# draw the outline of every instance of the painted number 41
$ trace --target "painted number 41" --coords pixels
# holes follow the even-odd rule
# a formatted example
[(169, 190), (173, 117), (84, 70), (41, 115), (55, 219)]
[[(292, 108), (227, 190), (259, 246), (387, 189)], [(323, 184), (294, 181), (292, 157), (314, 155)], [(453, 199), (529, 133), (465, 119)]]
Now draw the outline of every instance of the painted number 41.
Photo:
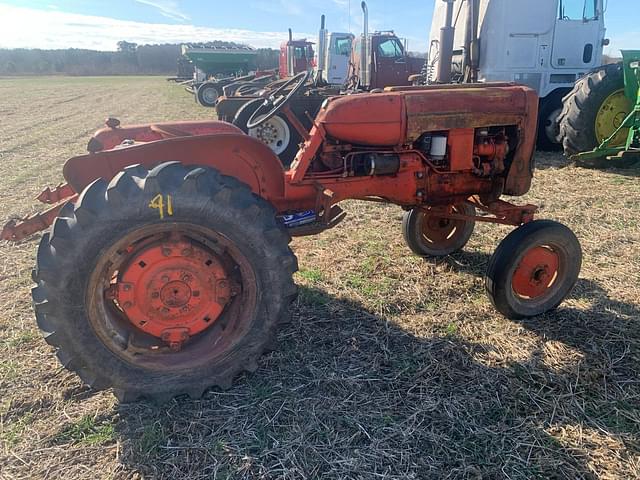
[(162, 194), (158, 194), (149, 204), (149, 207), (158, 211), (161, 220), (165, 218), (165, 216), (174, 216), (173, 207), (173, 203), (172, 196), (170, 195), (163, 196)]

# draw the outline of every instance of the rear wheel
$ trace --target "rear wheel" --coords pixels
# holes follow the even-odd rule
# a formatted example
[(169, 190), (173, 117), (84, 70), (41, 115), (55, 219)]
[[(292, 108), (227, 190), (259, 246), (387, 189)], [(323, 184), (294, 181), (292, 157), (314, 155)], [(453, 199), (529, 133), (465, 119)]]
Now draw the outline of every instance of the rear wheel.
[[(402, 226), (404, 238), (407, 244), (414, 253), (421, 256), (434, 257), (443, 257), (459, 251), (466, 245), (473, 233), (475, 226), (475, 220), (461, 220), (442, 217), (442, 211), (450, 207), (419, 207), (405, 213)], [(452, 213), (470, 216), (476, 216), (475, 208), (469, 204), (464, 203), (451, 206)]]
[(539, 220), (524, 225), (515, 230), (503, 240), (490, 260), (485, 280), (486, 290), (494, 306), (507, 317), (513, 319), (530, 318), (554, 309), (564, 300), (576, 284), (582, 263), (582, 252), (579, 242), (571, 230), (565, 226), (556, 222), (545, 220)]
[[(571, 156), (578, 153), (592, 151), (613, 134), (632, 110), (632, 103), (625, 95), (624, 72), (622, 64), (603, 66), (598, 70), (587, 75), (578, 81), (570, 94), (564, 98), (563, 110), (559, 118), (560, 133), (559, 138), (562, 142), (566, 156)], [(629, 130), (622, 130), (614, 139), (611, 146), (621, 146), (625, 144)], [(606, 158), (594, 163), (606, 165)]]
[(289, 236), (277, 225), (274, 210), (242, 183), (206, 168), (187, 169), (178, 163), (168, 163), (149, 171), (141, 167), (129, 167), (108, 184), (100, 179), (86, 189), (75, 206), (69, 204), (56, 221), (50, 234), (45, 234), (39, 247), (33, 297), (38, 323), (48, 343), (56, 347), (59, 360), (95, 389), (113, 388), (120, 401), (132, 401), (142, 396), (161, 401), (183, 393), (198, 399), (209, 386), (229, 387), (233, 378), (242, 370), (253, 371), (263, 350), (275, 339), (277, 322), (285, 316), (296, 291), (292, 276), (298, 265), (288, 246)]

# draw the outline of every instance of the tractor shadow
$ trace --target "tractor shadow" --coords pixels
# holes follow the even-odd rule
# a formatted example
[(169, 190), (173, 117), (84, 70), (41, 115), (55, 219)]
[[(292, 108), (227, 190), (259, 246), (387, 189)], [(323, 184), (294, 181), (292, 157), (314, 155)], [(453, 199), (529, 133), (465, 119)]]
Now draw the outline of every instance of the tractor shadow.
[(631, 421), (638, 412), (630, 399), (637, 395), (639, 328), (637, 306), (610, 301), (600, 285), (582, 280), (573, 296), (591, 303), (588, 311), (565, 309), (521, 324), (542, 339), (553, 340), (576, 350), (582, 358), (578, 365), (552, 369), (548, 352), (538, 351), (527, 360), (508, 364), (485, 361), (498, 346), (471, 343), (453, 335), (420, 338), (349, 300), (333, 297), (318, 289), (302, 288), (292, 322), (281, 329), (279, 350), (264, 357), (257, 373), (241, 376), (229, 392), (211, 391), (200, 401), (177, 399), (161, 407), (145, 403), (117, 406), (119, 419), (116, 429), (122, 445), (120, 459), (128, 473), (137, 472), (149, 478), (372, 478), (377, 475), (387, 478), (597, 478), (584, 462), (585, 452), (561, 443), (547, 431), (565, 428), (590, 428), (620, 438), (627, 453), (640, 452), (638, 424)]

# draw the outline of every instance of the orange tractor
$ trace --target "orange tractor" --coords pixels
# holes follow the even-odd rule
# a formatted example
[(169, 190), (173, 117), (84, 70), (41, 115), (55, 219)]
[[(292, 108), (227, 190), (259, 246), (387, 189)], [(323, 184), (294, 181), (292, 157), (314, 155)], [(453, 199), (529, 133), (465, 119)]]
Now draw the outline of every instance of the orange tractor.
[(278, 323), (285, 318), (297, 291), (293, 279), (298, 263), (289, 246), (291, 236), (314, 235), (337, 225), (346, 215), (337, 204), (348, 198), (392, 203), (405, 209), (403, 232), (410, 249), (422, 256), (446, 256), (464, 247), (478, 221), (518, 226), (498, 247), (488, 266), (485, 289), (496, 308), (509, 318), (527, 318), (555, 309), (573, 288), (581, 267), (581, 247), (571, 230), (555, 222), (534, 219), (535, 205), (516, 206), (501, 199), (502, 195), (521, 196), (531, 188), (538, 100), (534, 90), (511, 84), (496, 84), (390, 88), (383, 92), (328, 98), (307, 131), (288, 108), (288, 102), (307, 79), (305, 72), (289, 81), (288, 95), (273, 94), (251, 118), (252, 129), (282, 111), (304, 140), (294, 162), (286, 172), (271, 149), (229, 124), (215, 121), (170, 123), (123, 127), (113, 119), (89, 141), (89, 154), (70, 159), (63, 168), (67, 184), (42, 193), (41, 200), (57, 204), (47, 212), (5, 226), (2, 238), (17, 240), (54, 223), (38, 247), (33, 298), (38, 325), (63, 364), (95, 389), (112, 388), (122, 402), (144, 397), (160, 400), (183, 394), (198, 398), (209, 386), (228, 387), (239, 371), (253, 371), (262, 352), (274, 341)]

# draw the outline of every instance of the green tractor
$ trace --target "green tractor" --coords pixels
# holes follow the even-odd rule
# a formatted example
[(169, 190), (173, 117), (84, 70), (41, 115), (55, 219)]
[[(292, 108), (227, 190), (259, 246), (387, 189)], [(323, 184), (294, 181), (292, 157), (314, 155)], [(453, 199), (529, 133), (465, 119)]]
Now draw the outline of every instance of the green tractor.
[(623, 51), (623, 63), (605, 65), (581, 78), (576, 84), (571, 93), (565, 97), (563, 110), (559, 118), (560, 137), (566, 155), (578, 165), (591, 168), (605, 168), (610, 167), (627, 168), (640, 165), (640, 51)]

